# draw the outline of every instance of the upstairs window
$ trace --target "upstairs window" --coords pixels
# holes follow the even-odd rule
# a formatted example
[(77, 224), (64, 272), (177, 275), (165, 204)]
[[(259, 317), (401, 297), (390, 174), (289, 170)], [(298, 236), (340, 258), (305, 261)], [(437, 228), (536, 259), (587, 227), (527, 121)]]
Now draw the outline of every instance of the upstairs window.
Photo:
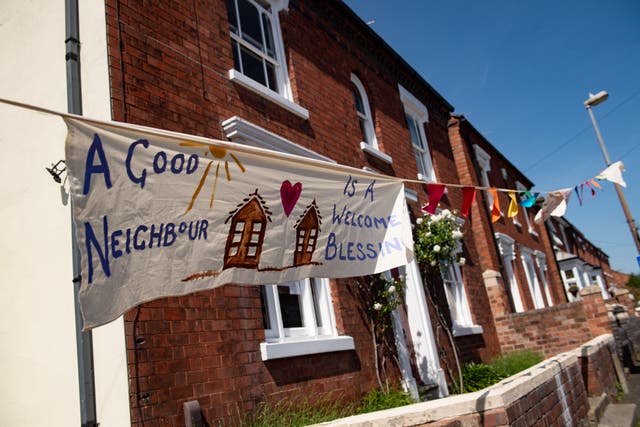
[(273, 17), (270, 8), (266, 8), (251, 0), (227, 0), (227, 10), (231, 34), (231, 38), (235, 70), (276, 92), (280, 93), (282, 89), (282, 78), (278, 76), (280, 65), (275, 43)]
[(421, 102), (405, 89), (399, 85), (400, 96), (404, 107), (406, 123), (409, 130), (418, 172), (418, 179), (430, 182), (436, 182), (435, 173), (424, 129), (424, 125), (428, 122), (428, 111), (425, 106)]
[(362, 141), (372, 147), (377, 149), (377, 142), (375, 134), (371, 112), (367, 95), (363, 85), (356, 75), (351, 74), (352, 89), (355, 109), (358, 115), (359, 125), (362, 135)]
[[(487, 187), (491, 187), (489, 176), (489, 172), (491, 171), (491, 163), (490, 165), (491, 156), (487, 152), (477, 145), (472, 145), (475, 153), (476, 160), (480, 170), (480, 177), (482, 186)], [(493, 198), (492, 193), (486, 192), (487, 196), (487, 200), (490, 210), (493, 205)]]
[(288, 6), (288, 0), (226, 0), (234, 67), (229, 72), (229, 79), (259, 94), (304, 119), (309, 119), (309, 111), (294, 102), (288, 76), (278, 12)]

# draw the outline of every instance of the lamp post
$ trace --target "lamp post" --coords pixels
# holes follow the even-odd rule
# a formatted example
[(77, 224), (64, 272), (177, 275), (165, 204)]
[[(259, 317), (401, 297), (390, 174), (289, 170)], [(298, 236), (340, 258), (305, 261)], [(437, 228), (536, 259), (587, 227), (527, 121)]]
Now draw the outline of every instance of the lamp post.
[[(600, 104), (608, 99), (608, 93), (605, 91), (601, 91), (596, 94), (589, 94), (589, 98), (583, 102), (588, 112), (607, 166), (609, 166), (611, 163), (604, 141), (598, 127), (591, 107)], [(617, 193), (633, 238), (637, 250), (640, 255), (640, 241), (637, 228), (633, 219), (620, 185), (618, 183), (614, 183), (615, 188)]]

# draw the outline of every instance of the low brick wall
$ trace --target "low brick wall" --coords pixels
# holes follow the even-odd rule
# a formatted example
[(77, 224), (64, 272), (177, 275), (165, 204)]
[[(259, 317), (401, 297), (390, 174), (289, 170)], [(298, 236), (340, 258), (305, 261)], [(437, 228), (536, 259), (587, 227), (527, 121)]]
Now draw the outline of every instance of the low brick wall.
[(450, 427), (459, 426), (474, 427), (529, 426), (536, 425), (559, 426), (587, 425), (588, 397), (615, 392), (616, 375), (612, 354), (613, 338), (611, 334), (600, 336), (573, 350), (548, 359), (533, 367), (484, 390), (377, 412), (350, 417), (320, 424), (317, 426), (411, 426)]

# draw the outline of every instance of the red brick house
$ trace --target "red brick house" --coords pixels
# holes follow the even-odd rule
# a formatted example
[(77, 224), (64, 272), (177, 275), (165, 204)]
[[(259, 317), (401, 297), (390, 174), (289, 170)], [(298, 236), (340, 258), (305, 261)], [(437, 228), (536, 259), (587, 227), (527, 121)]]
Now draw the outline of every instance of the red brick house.
[[(453, 107), (346, 6), (340, 1), (216, 0), (162, 4), (106, 0), (112, 116), (114, 120), (205, 136), (362, 168), (417, 181), (407, 185), (407, 202), (415, 218), (427, 199), (424, 182), (459, 182), (446, 126)], [(377, 385), (369, 324), (355, 295), (355, 280), (318, 278), (289, 283), (260, 286), (231, 286), (187, 296), (166, 298), (143, 304), (125, 315), (132, 424), (182, 425), (182, 403), (197, 399), (208, 423), (231, 422), (238, 413), (250, 413), (260, 402), (328, 395), (353, 402)], [(442, 277), (426, 282), (415, 262), (391, 274), (406, 276), (406, 302), (396, 319), (395, 338), (400, 364), (391, 363), (386, 368), (392, 382), (400, 382), (416, 396), (419, 385), (434, 390), (438, 396), (446, 396), (455, 371), (451, 343), (438, 323), (449, 319), (449, 306), (453, 307), (457, 340), (468, 348), (491, 349), (494, 338), (483, 339), (483, 324), (490, 325), (483, 310), (470, 311), (468, 300), (474, 298), (480, 308), (488, 304), (487, 294), (465, 293), (464, 283), (481, 281), (481, 270), (471, 261), (465, 267), (451, 270), (445, 280), (450, 292), (444, 292)], [(253, 223), (269, 226), (257, 194), (231, 216), (227, 252), (229, 264), (256, 265), (261, 235), (248, 236), (239, 225), (248, 214)], [(256, 253), (236, 254), (234, 243), (256, 237)], [(314, 209), (298, 225), (306, 227), (310, 239), (320, 220)], [(441, 208), (460, 206), (461, 194), (453, 191), (442, 200)], [(476, 257), (477, 251), (472, 240), (461, 248), (470, 261)], [(299, 262), (305, 262), (304, 252), (312, 249), (311, 240), (302, 243)]]

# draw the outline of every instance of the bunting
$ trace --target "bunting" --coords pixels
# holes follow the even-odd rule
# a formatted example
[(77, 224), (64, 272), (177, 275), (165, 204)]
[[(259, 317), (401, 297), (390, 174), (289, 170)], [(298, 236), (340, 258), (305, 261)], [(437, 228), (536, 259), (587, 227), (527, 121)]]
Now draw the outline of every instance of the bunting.
[(500, 206), (497, 189), (495, 188), (489, 188), (489, 190), (488, 190), (492, 196), (493, 202), (491, 212), (491, 219), (492, 223), (493, 223), (500, 219), (501, 215)]
[(608, 166), (606, 169), (596, 176), (596, 178), (601, 179), (607, 180), (620, 185), (626, 188), (626, 183), (622, 177), (622, 172), (625, 170), (622, 161), (617, 161)]
[(461, 211), (461, 215), (465, 218), (467, 217), (473, 202), (475, 199), (476, 191), (475, 187), (463, 187), (462, 189), (463, 197), (463, 201)]
[(431, 184), (427, 184), (427, 189), (429, 197), (429, 201), (427, 206), (423, 207), (422, 209), (432, 215), (434, 214), (438, 204), (442, 197), (444, 193), (446, 188), (444, 184), (433, 184), (429, 183)]
[(510, 201), (508, 209), (507, 216), (508, 218), (512, 218), (518, 214), (518, 204), (516, 200), (516, 195), (514, 191), (509, 191), (508, 194)]

